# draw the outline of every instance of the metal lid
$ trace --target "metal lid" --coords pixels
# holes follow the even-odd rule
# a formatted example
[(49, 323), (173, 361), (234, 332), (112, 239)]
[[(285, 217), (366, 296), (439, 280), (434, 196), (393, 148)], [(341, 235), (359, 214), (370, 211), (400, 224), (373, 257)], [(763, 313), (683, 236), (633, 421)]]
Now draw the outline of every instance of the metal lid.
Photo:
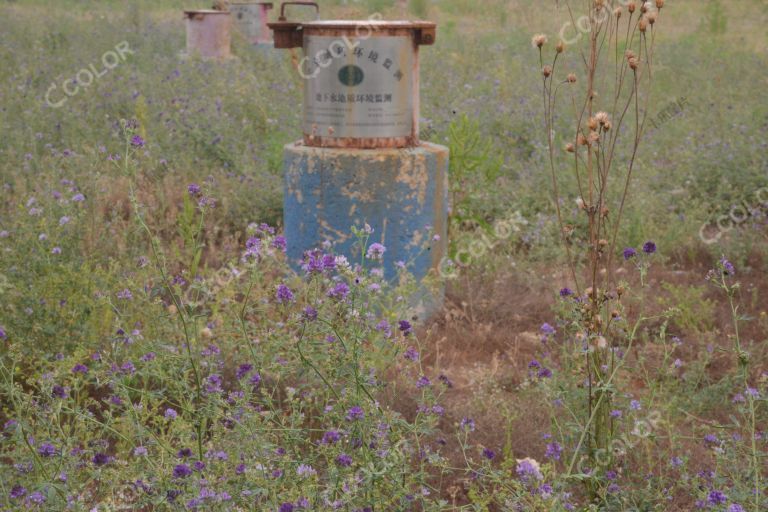
[(306, 28), (337, 29), (355, 29), (363, 27), (370, 27), (376, 30), (397, 29), (432, 29), (436, 27), (436, 23), (425, 21), (397, 21), (375, 20), (319, 20), (315, 21), (302, 22), (301, 25)]
[(211, 9), (202, 9), (198, 10), (183, 10), (185, 16), (191, 16), (201, 14), (224, 14), (228, 15), (231, 13), (228, 11), (223, 11)]

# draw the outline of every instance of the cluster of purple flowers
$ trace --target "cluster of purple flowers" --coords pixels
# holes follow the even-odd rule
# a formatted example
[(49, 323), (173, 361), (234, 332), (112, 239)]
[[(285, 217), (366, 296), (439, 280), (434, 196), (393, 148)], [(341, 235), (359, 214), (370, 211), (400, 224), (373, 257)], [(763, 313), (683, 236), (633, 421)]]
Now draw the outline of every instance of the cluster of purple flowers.
[[(647, 255), (654, 254), (657, 250), (656, 244), (652, 241), (648, 241), (643, 244), (642, 251)], [(637, 256), (638, 253), (636, 249), (632, 247), (628, 247), (623, 250), (623, 256), (625, 260), (629, 260)]]

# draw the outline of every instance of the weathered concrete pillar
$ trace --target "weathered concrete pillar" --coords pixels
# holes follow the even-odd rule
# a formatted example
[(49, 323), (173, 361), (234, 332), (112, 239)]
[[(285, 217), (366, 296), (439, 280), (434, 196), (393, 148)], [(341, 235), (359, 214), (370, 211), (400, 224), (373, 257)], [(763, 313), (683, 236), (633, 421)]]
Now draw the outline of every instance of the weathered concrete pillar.
[(285, 185), (284, 216), (289, 259), (297, 268), (305, 251), (319, 247), (325, 241), (334, 242), (336, 251), (357, 262), (361, 253), (349, 228), (354, 225), (362, 228), (366, 222), (375, 230), (369, 243), (378, 242), (385, 246), (384, 264), (385, 278), (395, 278), (400, 262), (420, 281), (436, 270), (446, 252), (448, 192), (448, 169), (449, 153), (446, 147), (426, 142), (415, 148), (367, 150), (311, 147), (299, 142), (286, 145), (284, 155)]

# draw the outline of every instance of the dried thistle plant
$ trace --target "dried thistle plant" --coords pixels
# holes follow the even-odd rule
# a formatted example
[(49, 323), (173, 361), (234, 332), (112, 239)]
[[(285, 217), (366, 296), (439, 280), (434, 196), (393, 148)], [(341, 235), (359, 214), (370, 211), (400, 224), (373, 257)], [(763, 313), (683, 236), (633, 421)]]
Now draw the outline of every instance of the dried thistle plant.
[[(582, 297), (578, 334), (591, 347), (584, 362), (588, 380), (589, 420), (585, 426), (584, 446), (580, 441), (577, 451), (585, 447), (591, 459), (596, 451), (607, 449), (611, 435), (611, 383), (614, 365), (613, 349), (628, 335), (618, 326), (624, 287), (616, 284), (612, 267), (617, 249), (617, 237), (644, 131), (652, 81), (656, 27), (665, 4), (664, 0), (637, 2), (629, 0), (562, 0), (572, 25), (583, 32), (571, 50), (561, 40), (550, 52), (547, 37), (542, 34), (533, 37), (532, 44), (539, 52), (543, 88), (542, 93), (548, 145), (553, 197), (570, 271), (578, 296)], [(562, 213), (561, 157), (575, 176), (577, 203), (588, 222), (585, 244), (575, 244), (574, 227), (564, 225)], [(555, 145), (555, 114), (561, 110), (570, 111), (572, 126), (562, 152)], [(561, 71), (563, 55), (575, 50), (578, 69)], [(622, 159), (618, 156), (624, 149), (628, 157)], [(566, 105), (557, 105), (564, 95)]]

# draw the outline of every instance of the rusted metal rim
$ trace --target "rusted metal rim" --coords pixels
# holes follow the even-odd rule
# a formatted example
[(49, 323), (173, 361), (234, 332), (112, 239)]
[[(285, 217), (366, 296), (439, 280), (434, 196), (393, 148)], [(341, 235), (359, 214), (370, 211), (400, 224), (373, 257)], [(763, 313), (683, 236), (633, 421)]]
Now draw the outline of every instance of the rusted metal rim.
[(213, 14), (224, 15), (228, 15), (232, 14), (228, 11), (222, 11), (210, 9), (205, 9), (201, 10), (183, 10), (185, 16), (189, 17), (197, 15), (209, 15)]
[(229, 2), (229, 5), (261, 5), (266, 6), (267, 9), (273, 9), (274, 7), (274, 3), (272, 2)]
[(348, 137), (343, 138), (335, 137), (326, 137), (304, 134), (303, 137), (303, 144), (308, 147), (315, 147), (343, 149), (396, 149), (420, 146), (420, 140), (418, 136), (387, 137), (354, 138)]
[(318, 20), (314, 21), (301, 22), (301, 25), (306, 28), (335, 29), (354, 29), (364, 27), (370, 27), (374, 29), (432, 29), (436, 28), (436, 22), (420, 21), (396, 21), (374, 20)]

